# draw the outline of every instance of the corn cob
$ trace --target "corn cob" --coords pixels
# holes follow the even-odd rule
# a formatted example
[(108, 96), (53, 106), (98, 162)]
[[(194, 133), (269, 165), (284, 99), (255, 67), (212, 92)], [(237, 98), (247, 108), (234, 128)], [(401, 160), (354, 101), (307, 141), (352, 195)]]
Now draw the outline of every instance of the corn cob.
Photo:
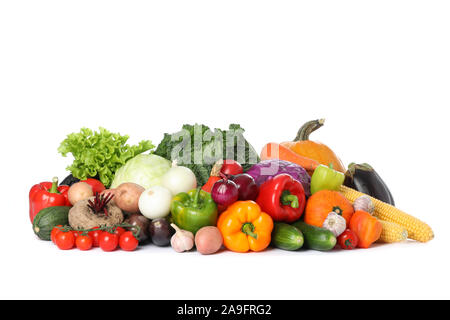
[(407, 239), (408, 235), (406, 228), (395, 223), (387, 221), (379, 220), (383, 227), (382, 228), (382, 232), (380, 237), (378, 241), (381, 242), (387, 243), (391, 243), (403, 241)]
[[(400, 210), (395, 207), (381, 201), (372, 197), (370, 197), (376, 207), (373, 215), (379, 219), (386, 221), (393, 222), (403, 227), (407, 230), (409, 238), (415, 240), (422, 242), (426, 242), (433, 239), (434, 235), (432, 229), (427, 224), (412, 216)], [(345, 186), (341, 186), (340, 191), (347, 199), (353, 203), (357, 198), (365, 194)]]

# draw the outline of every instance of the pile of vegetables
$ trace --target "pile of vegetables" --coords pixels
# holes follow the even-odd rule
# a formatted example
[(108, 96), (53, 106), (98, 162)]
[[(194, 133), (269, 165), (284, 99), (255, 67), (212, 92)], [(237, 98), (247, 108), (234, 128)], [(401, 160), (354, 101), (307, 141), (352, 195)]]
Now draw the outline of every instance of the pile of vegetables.
[(239, 125), (231, 124), (228, 130), (212, 129), (203, 125), (183, 125), (181, 132), (166, 134), (155, 150), (151, 142), (145, 139), (136, 146), (127, 145), (128, 136), (110, 132), (103, 128), (97, 132), (84, 128), (78, 133), (69, 134), (57, 150), (64, 156), (71, 153), (75, 161), (67, 168), (71, 173), (59, 184), (57, 178), (31, 186), (29, 196), (29, 215), (37, 238), (53, 242), (61, 251), (76, 248), (83, 251), (98, 247), (107, 252), (116, 250), (133, 251), (144, 245), (170, 246), (178, 253), (194, 250), (205, 255), (227, 250), (242, 253), (251, 251), (260, 252), (271, 246), (282, 250), (297, 251), (301, 249), (328, 251), (338, 248), (346, 250), (369, 248), (375, 243), (393, 243), (409, 239), (426, 242), (434, 238), (433, 231), (428, 225), (396, 208), (391, 191), (371, 165), (350, 163), (347, 171), (338, 156), (325, 144), (309, 140), (310, 134), (325, 124), (322, 119), (307, 122), (300, 129), (294, 140), (280, 143), (272, 142), (265, 144), (259, 156), (243, 135), (244, 131)]

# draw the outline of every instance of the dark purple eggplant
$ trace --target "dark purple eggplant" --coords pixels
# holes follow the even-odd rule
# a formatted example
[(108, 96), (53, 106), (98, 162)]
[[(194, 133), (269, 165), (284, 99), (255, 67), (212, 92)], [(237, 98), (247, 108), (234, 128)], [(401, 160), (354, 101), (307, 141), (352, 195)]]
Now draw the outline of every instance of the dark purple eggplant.
[[(71, 186), (76, 183), (80, 181), (80, 179), (76, 178), (71, 174), (68, 175), (68, 176), (61, 181), (59, 185)], [(93, 178), (99, 180), (100, 180), (99, 176), (98, 175), (94, 177), (90, 177), (88, 178)]]
[(70, 186), (80, 181), (80, 179), (76, 178), (71, 174), (67, 176), (60, 184), (61, 185)]
[(152, 241), (154, 245), (161, 246), (169, 246), (171, 238), (175, 231), (171, 225), (170, 227), (170, 222), (165, 218), (161, 218), (152, 220), (149, 226), (149, 233)]
[(345, 178), (344, 185), (352, 188), (358, 191), (369, 195), (375, 198), (391, 205), (395, 206), (394, 199), (389, 189), (385, 183), (375, 170), (370, 165), (366, 163), (360, 164), (351, 163), (348, 168), (347, 172), (345, 174)]

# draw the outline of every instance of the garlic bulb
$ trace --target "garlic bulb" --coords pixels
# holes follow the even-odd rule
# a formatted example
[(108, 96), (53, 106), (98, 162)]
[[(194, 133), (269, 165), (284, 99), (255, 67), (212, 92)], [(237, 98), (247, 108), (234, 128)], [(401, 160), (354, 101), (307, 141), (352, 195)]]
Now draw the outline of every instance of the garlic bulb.
[(371, 214), (373, 214), (375, 208), (373, 202), (369, 196), (368, 195), (365, 195), (358, 197), (354, 202), (353, 206), (355, 211), (365, 211)]
[(330, 212), (325, 220), (322, 227), (330, 231), (337, 237), (343, 233), (345, 231), (346, 227), (346, 219), (334, 212)]
[(172, 236), (171, 241), (171, 245), (173, 249), (177, 252), (182, 253), (180, 252), (188, 251), (192, 249), (194, 245), (194, 237), (193, 233), (185, 230), (181, 230), (179, 227), (172, 223), (171, 225), (176, 231), (176, 233)]

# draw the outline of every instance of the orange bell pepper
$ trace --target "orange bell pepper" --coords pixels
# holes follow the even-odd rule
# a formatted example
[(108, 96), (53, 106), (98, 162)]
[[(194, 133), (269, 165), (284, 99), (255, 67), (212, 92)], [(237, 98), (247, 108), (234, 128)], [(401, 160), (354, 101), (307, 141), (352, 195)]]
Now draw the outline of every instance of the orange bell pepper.
[(377, 219), (367, 212), (363, 211), (355, 211), (350, 221), (350, 229), (355, 232), (359, 239), (358, 244), (358, 248), (369, 248), (371, 245), (373, 243), (379, 239), (382, 231), (382, 225)]
[(271, 234), (273, 227), (273, 219), (266, 213), (262, 212), (258, 204), (253, 201), (238, 201), (228, 207), (226, 211), (221, 214), (218, 221), (217, 226), (223, 237), (225, 247), (230, 250), (236, 252), (261, 251), (267, 248), (271, 241)]

